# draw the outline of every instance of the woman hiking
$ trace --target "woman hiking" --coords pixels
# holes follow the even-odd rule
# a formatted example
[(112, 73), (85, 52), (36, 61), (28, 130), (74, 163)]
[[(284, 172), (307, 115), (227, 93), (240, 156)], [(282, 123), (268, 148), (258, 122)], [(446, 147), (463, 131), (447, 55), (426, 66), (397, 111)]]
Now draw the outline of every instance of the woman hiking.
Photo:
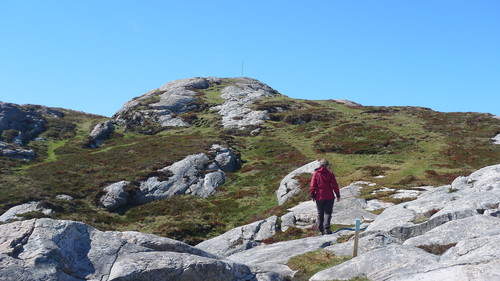
[(310, 195), (313, 201), (315, 201), (317, 209), (317, 227), (320, 232), (320, 235), (331, 234), (330, 224), (335, 197), (339, 203), (340, 199), (340, 194), (339, 187), (334, 174), (328, 169), (329, 163), (325, 158), (319, 160), (320, 166), (315, 171), (311, 179), (310, 186)]

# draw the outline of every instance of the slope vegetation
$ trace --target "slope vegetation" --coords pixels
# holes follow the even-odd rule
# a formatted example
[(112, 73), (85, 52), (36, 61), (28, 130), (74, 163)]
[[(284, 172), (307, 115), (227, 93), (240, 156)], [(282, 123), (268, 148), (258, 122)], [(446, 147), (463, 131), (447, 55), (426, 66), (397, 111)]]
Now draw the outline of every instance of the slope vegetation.
[[(195, 244), (220, 234), (234, 227), (273, 215), (283, 215), (286, 209), (307, 198), (308, 177), (299, 178), (305, 191), (282, 206), (278, 206), (275, 193), (283, 177), (296, 168), (316, 159), (324, 157), (330, 161), (342, 187), (358, 180), (369, 180), (381, 186), (399, 189), (411, 189), (420, 186), (449, 184), (457, 176), (466, 175), (482, 167), (499, 163), (500, 147), (490, 140), (500, 133), (500, 120), (488, 114), (476, 113), (441, 113), (426, 108), (351, 106), (332, 100), (317, 101), (292, 99), (273, 90), (259, 82), (240, 78), (209, 78), (206, 83), (189, 88), (185, 97), (176, 92), (177, 99), (189, 102), (183, 107), (171, 106), (167, 95), (172, 86), (155, 89), (133, 100), (115, 115), (116, 130), (96, 149), (88, 148), (88, 135), (95, 125), (108, 119), (103, 117), (65, 110), (63, 117), (47, 117), (46, 130), (39, 134), (45, 141), (31, 141), (25, 146), (36, 151), (37, 158), (31, 162), (0, 156), (0, 213), (17, 204), (39, 199), (44, 206), (53, 210), (52, 218), (82, 221), (102, 230), (135, 230), (164, 236)], [(97, 204), (105, 186), (122, 180), (137, 182), (156, 174), (158, 170), (190, 155), (209, 151), (212, 144), (222, 144), (232, 148), (242, 160), (241, 169), (227, 175), (227, 179), (215, 195), (205, 198), (180, 195), (142, 205), (128, 206), (116, 213), (107, 212)], [(236, 94), (253, 99), (232, 105), (240, 109), (241, 117), (226, 111), (230, 101), (235, 102)], [(247, 125), (239, 121), (249, 119), (257, 111), (261, 119)], [(57, 194), (66, 194), (74, 197), (72, 201), (56, 199)], [(363, 196), (370, 197), (374, 187), (365, 189)], [(24, 215), (28, 217), (48, 216), (36, 212)], [(381, 194), (379, 199), (392, 200)]]

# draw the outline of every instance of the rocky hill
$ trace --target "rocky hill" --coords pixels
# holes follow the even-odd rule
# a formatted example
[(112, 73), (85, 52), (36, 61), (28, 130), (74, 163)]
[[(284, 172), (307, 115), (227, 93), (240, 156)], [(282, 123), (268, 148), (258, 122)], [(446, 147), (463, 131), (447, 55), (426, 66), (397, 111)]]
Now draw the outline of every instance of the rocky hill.
[[(292, 99), (254, 79), (207, 77), (173, 81), (129, 101), (111, 118), (62, 109), (0, 103), (0, 219), (6, 232), (17, 231), (3, 240), (1, 264), (9, 272), (46, 260), (50, 251), (52, 268), (39, 276), (61, 276), (65, 280), (98, 279), (103, 280), (134, 280), (162, 274), (173, 280), (195, 280), (209, 269), (217, 273), (212, 280), (222, 280), (216, 276), (234, 276), (226, 280), (279, 280), (293, 276), (298, 281), (319, 270), (294, 268), (293, 260), (303, 255), (323, 256), (327, 263), (347, 254), (348, 243), (339, 243), (336, 236), (317, 238), (313, 229), (315, 209), (305, 190), (318, 158), (325, 157), (332, 163), (346, 199), (336, 206), (334, 221), (338, 228), (353, 225), (355, 218), (361, 218), (368, 227), (362, 238), (362, 255), (334, 268), (340, 272), (356, 272), (332, 277), (342, 279), (364, 276), (374, 280), (396, 279), (407, 274), (419, 278), (430, 272), (447, 272), (453, 268), (467, 276), (476, 272), (450, 256), (448, 261), (441, 261), (446, 254), (418, 254), (425, 266), (419, 268), (413, 259), (407, 259), (408, 272), (396, 272), (392, 266), (374, 276), (369, 268), (359, 267), (359, 261), (374, 259), (372, 255), (395, 256), (389, 251), (418, 253), (432, 238), (425, 233), (440, 232), (439, 225), (454, 226), (455, 220), (471, 224), (497, 224), (498, 198), (498, 166), (492, 166), (500, 163), (500, 120), (493, 115), (478, 113), (443, 113), (417, 107), (370, 107), (343, 100), (312, 101)], [(31, 251), (31, 237), (38, 237), (36, 241), (64, 241), (86, 234), (69, 252), (65, 241)], [(109, 249), (104, 244), (95, 248), (108, 252), (110, 260), (84, 241), (94, 241), (94, 236), (116, 241), (117, 248)], [(140, 270), (132, 263), (134, 254), (150, 256)], [(445, 241), (450, 251), (461, 245), (458, 238)], [(74, 254), (82, 249), (86, 266), (77, 263)], [(315, 275), (312, 280), (323, 280), (334, 273), (326, 271), (325, 275)], [(475, 183), (483, 179), (491, 183), (487, 190)], [(144, 240), (160, 241), (155, 247), (139, 242)], [(489, 237), (470, 234), (466, 240)], [(474, 201), (463, 194), (472, 192), (478, 199)], [(23, 280), (38, 273), (27, 270)], [(275, 254), (290, 247), (292, 254)], [(405, 214), (401, 220), (391, 217), (392, 212), (399, 215)], [(421, 241), (409, 244), (413, 237), (423, 237)], [(172, 244), (181, 245), (181, 250), (171, 250)], [(485, 270), (494, 265), (485, 260)], [(63, 232), (45, 232), (45, 228)], [(9, 223), (20, 218), (27, 221)], [(40, 253), (29, 257), (27, 252)]]

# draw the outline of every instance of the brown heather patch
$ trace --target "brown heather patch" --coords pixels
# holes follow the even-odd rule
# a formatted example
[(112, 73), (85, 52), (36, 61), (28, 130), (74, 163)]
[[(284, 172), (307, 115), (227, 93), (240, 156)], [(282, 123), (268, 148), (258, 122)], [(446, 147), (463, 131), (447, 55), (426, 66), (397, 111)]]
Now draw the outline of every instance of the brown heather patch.
[(281, 121), (288, 124), (297, 125), (314, 121), (330, 121), (335, 119), (339, 117), (340, 113), (330, 111), (319, 108), (309, 108), (307, 109), (303, 109), (283, 112), (279, 113), (271, 114), (271, 119), (274, 121)]
[(498, 145), (492, 144), (490, 139), (476, 139), (458, 139), (449, 141), (446, 148), (441, 151), (441, 155), (448, 159), (445, 166), (451, 168), (472, 167), (492, 165), (498, 163), (498, 155), (500, 155), (500, 149)]
[(441, 210), (436, 208), (435, 208), (433, 209), (432, 209), (424, 213), (425, 216), (430, 218), (432, 216)]
[(391, 168), (383, 166), (375, 165), (369, 165), (360, 168), (358, 168), (366, 172), (369, 176), (373, 177), (381, 175), (384, 175), (386, 171), (391, 170)]
[(416, 182), (419, 180), (416, 176), (412, 175), (408, 175), (403, 179), (398, 182), (399, 186), (400, 185), (406, 186)]
[(400, 109), (393, 107), (363, 107), (364, 111), (360, 113), (363, 114), (369, 114), (388, 115), (392, 115), (397, 113), (400, 112)]
[(435, 186), (437, 186), (444, 183), (447, 184), (451, 183), (453, 180), (460, 176), (465, 176), (469, 175), (473, 172), (472, 168), (471, 170), (464, 170), (452, 172), (438, 172), (434, 170), (426, 170), (425, 172), (425, 176), (428, 180), (428, 185)]
[(239, 199), (251, 197), (255, 197), (257, 195), (256, 192), (248, 190), (239, 190), (235, 192), (234, 195), (231, 195), (232, 198), (236, 200), (237, 199)]
[(269, 113), (275, 113), (279, 111), (277, 110), (289, 110), (293, 108), (298, 108), (300, 107), (298, 103), (288, 100), (271, 100), (267, 101), (265, 100), (261, 100), (256, 102), (256, 103), (252, 108), (253, 110), (264, 111), (268, 112)]
[(424, 250), (429, 253), (436, 255), (440, 255), (444, 254), (447, 250), (455, 246), (458, 243), (453, 243), (444, 245), (434, 244), (417, 246), (419, 248)]
[(315, 141), (315, 146), (318, 153), (322, 153), (331, 152), (343, 154), (388, 154), (399, 153), (412, 147), (412, 142), (407, 139), (400, 136), (387, 128), (380, 126), (361, 123), (348, 123), (336, 127), (333, 132), (324, 134)]
[(430, 217), (431, 217), (436, 213), (440, 211), (440, 209), (438, 209), (434, 208), (422, 214), (416, 216), (414, 220), (413, 219), (413, 223), (417, 224), (428, 221)]
[(307, 100), (303, 102), (307, 104), (308, 104), (308, 105), (316, 107), (317, 106), (321, 106), (320, 104), (314, 101)]

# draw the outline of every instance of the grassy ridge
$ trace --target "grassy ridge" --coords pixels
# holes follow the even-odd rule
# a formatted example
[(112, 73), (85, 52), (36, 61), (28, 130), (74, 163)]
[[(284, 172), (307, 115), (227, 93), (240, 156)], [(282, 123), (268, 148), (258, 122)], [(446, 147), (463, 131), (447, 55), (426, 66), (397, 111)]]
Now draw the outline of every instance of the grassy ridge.
[[(411, 188), (426, 185), (448, 185), (457, 175), (466, 175), (479, 168), (499, 163), (500, 146), (492, 143), (491, 138), (500, 132), (500, 120), (478, 113), (442, 113), (423, 108), (405, 107), (350, 107), (331, 101), (317, 101), (297, 100), (282, 96), (259, 101), (253, 109), (271, 111), (270, 117), (259, 136), (250, 136), (246, 130), (226, 130), (220, 127), (220, 117), (208, 108), (221, 103), (220, 92), (223, 87), (232, 84), (233, 80), (224, 80), (221, 85), (214, 85), (204, 90), (197, 90), (199, 110), (183, 116), (193, 126), (186, 128), (160, 128), (158, 134), (146, 135), (118, 128), (111, 139), (105, 142), (102, 148), (92, 150), (84, 147), (87, 135), (96, 123), (104, 121), (103, 117), (68, 111), (64, 118), (48, 118), (48, 129), (41, 136), (47, 138), (46, 142), (34, 141), (29, 146), (37, 151), (38, 159), (30, 163), (0, 157), (0, 210), (4, 211), (14, 205), (31, 200), (39, 200), (56, 211), (53, 217), (83, 221), (101, 229), (130, 230), (144, 231), (185, 241), (194, 244), (242, 224), (273, 215), (282, 215), (286, 209), (307, 198), (307, 177), (299, 178), (304, 187), (304, 192), (282, 206), (278, 206), (275, 193), (282, 178), (295, 169), (313, 160), (323, 157), (329, 159), (342, 187), (360, 179), (377, 183), (376, 187)], [(130, 208), (121, 214), (109, 213), (96, 206), (104, 185), (121, 180), (137, 181), (145, 179), (157, 170), (178, 161), (188, 155), (207, 151), (213, 143), (230, 145), (240, 154), (243, 162), (242, 169), (228, 175), (226, 183), (220, 187), (217, 194), (206, 199), (189, 196), (178, 196)], [(70, 202), (53, 199), (56, 194), (68, 194), (76, 199)], [(376, 174), (386, 176), (375, 179)], [(369, 192), (362, 195), (371, 198)]]

